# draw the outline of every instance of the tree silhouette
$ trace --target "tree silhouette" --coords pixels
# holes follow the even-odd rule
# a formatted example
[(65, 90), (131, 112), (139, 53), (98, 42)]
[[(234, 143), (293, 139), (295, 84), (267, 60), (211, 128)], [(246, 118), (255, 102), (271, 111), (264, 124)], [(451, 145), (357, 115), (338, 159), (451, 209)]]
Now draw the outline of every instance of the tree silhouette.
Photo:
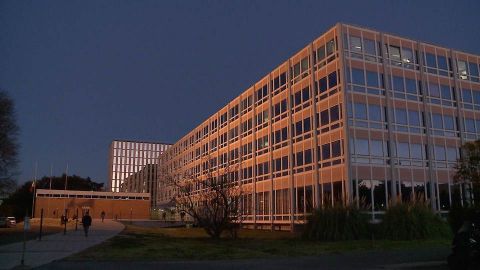
[(15, 115), (14, 102), (5, 91), (0, 90), (0, 194), (7, 194), (12, 191), (15, 186), (14, 175), (17, 163), (18, 147), (17, 138), (19, 129), (16, 123)]
[(456, 173), (454, 177), (455, 182), (461, 184), (465, 184), (466, 189), (470, 194), (466, 193), (464, 198), (465, 202), (471, 205), (475, 204), (480, 205), (479, 200), (474, 200), (474, 198), (480, 198), (480, 140), (465, 143), (462, 147), (462, 158), (458, 162), (456, 166)]

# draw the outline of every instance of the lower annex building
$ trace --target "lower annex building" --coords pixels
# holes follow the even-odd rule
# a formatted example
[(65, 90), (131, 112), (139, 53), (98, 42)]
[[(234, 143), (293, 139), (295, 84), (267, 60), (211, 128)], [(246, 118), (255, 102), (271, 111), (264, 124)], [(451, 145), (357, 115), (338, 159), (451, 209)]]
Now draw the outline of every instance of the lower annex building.
[[(216, 177), (223, 177), (249, 191), (242, 199), (243, 222), (259, 228), (290, 228), (305, 221), (305, 217), (316, 207), (352, 202), (358, 205), (362, 202), (374, 216), (382, 213), (392, 199), (410, 200), (414, 196), (431, 201), (432, 209), (446, 212), (454, 202), (462, 202), (468, 194), (466, 185), (453, 183), (453, 167), (460, 156), (461, 144), (480, 137), (480, 95), (479, 56), (360, 27), (338, 23), (253, 85), (178, 141), (159, 158), (160, 172), (180, 180), (185, 174), (203, 178), (209, 171)], [(174, 194), (174, 188), (162, 181), (166, 175), (159, 175), (158, 202), (168, 203)], [(225, 169), (232, 166), (239, 169), (226, 173)]]

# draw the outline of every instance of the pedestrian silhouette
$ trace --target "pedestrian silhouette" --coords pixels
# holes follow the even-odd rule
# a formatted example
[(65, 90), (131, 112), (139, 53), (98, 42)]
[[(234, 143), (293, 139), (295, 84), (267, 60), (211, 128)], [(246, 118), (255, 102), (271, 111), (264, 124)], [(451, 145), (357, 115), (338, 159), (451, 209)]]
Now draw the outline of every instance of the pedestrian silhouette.
[(84, 230), (85, 236), (86, 237), (88, 237), (88, 232), (90, 225), (91, 227), (92, 220), (91, 215), (90, 217), (88, 210), (85, 215), (82, 218), (82, 222)]
[(104, 211), (102, 211), (101, 214), (102, 224), (104, 221), (105, 215), (106, 215)]

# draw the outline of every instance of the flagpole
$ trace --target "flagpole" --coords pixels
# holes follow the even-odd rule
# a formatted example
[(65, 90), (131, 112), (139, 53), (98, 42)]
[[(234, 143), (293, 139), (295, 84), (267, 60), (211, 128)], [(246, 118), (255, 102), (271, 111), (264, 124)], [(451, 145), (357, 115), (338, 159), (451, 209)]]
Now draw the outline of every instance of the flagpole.
[(31, 216), (33, 219), (34, 215), (35, 200), (36, 186), (37, 171), (38, 167), (38, 162), (36, 162), (35, 165), (35, 170), (33, 184), (32, 182), (33, 188), (33, 192), (32, 197), (33, 195), (32, 206), (32, 212)]
[(65, 192), (67, 190), (68, 180), (68, 162), (66, 166), (65, 181)]
[[(67, 162), (65, 174), (65, 191), (67, 190), (68, 180), (68, 162)], [(66, 219), (67, 216), (66, 201), (66, 199), (62, 200), (64, 201), (64, 213)]]
[(52, 183), (53, 171), (53, 164), (51, 164), (50, 173), (50, 179), (49, 188), (51, 191), (52, 187)]

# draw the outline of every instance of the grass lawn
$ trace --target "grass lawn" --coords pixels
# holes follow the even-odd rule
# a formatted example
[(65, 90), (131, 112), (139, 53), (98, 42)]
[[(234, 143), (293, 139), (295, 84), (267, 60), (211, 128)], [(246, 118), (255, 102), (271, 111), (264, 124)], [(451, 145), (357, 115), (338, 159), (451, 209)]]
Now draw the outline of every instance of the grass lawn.
[(323, 242), (302, 240), (297, 236), (288, 232), (273, 231), (243, 230), (239, 231), (239, 239), (234, 240), (228, 238), (217, 240), (211, 240), (201, 228), (149, 228), (127, 225), (124, 231), (110, 240), (72, 256), (68, 259), (77, 260), (206, 260), (229, 259), (264, 258), (296, 256), (313, 256), (333, 252), (342, 252), (356, 250), (373, 250), (448, 247), (450, 243), (450, 238), (433, 240), (415, 241), (397, 241), (381, 240), (377, 241), (367, 240), (336, 242)]
[[(23, 230), (24, 222), (18, 222), (16, 227), (8, 228), (0, 228), (0, 245), (23, 241), (24, 235)], [(63, 226), (60, 226), (60, 222), (59, 219), (44, 219), (43, 226), (43, 231), (42, 235), (46, 235), (61, 232), (63, 231)], [(35, 239), (39, 236), (40, 220), (36, 218), (31, 220), (31, 229), (28, 231), (26, 236), (28, 241), (29, 240)], [(69, 229), (74, 228), (74, 223), (70, 221), (66, 228)]]

